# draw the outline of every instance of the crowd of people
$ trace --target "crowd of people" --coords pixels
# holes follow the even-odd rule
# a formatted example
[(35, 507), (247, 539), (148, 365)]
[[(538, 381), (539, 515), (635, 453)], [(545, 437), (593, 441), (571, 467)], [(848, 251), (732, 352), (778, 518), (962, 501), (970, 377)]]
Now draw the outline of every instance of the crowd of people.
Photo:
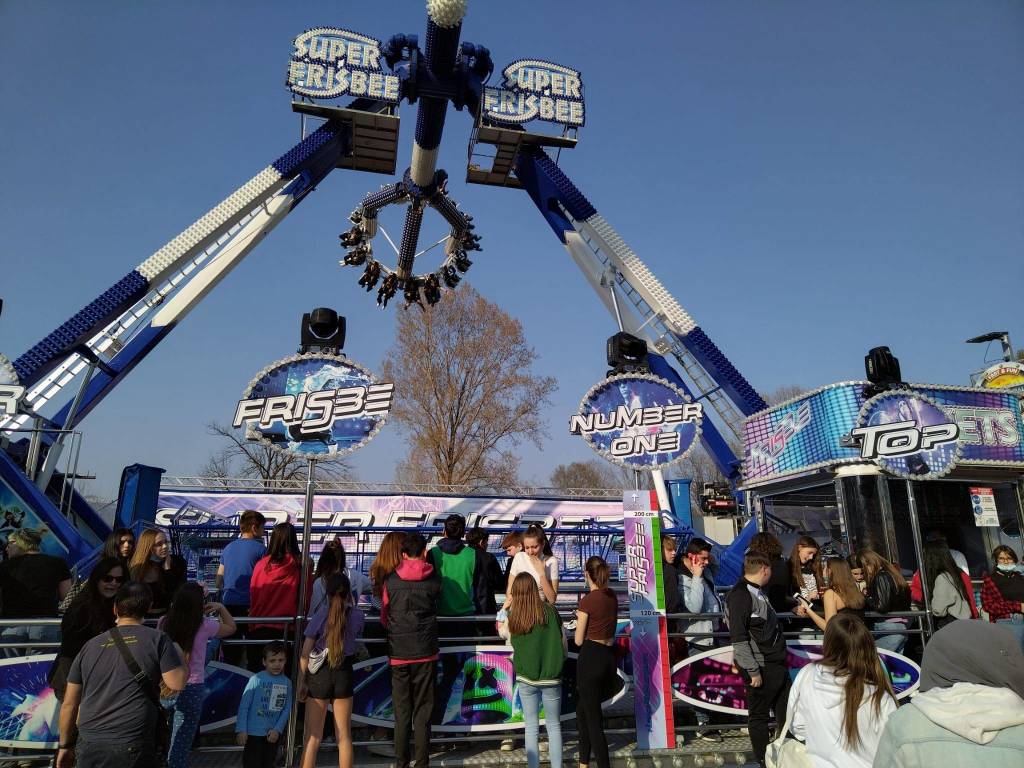
[[(207, 692), (204, 669), (215, 654), (253, 671), (240, 703), (235, 732), (245, 768), (270, 768), (276, 761), (295, 699), (302, 710), (302, 767), (313, 768), (327, 728), (332, 728), (340, 768), (353, 766), (352, 713), (355, 659), (368, 656), (365, 640), (383, 641), (390, 671), (395, 728), (392, 748), (397, 766), (427, 766), (431, 751), (430, 724), (442, 720), (461, 665), (443, 646), (468, 643), (495, 633), (477, 617), (496, 615), (496, 632), (510, 643), (529, 768), (538, 766), (545, 746), (551, 766), (562, 766), (562, 673), (571, 640), (578, 649), (576, 711), (580, 766), (611, 764), (601, 705), (620, 686), (614, 644), (620, 602), (609, 585), (611, 569), (601, 557), (589, 557), (583, 568), (586, 591), (567, 626), (557, 608), (560, 568), (542, 527), (504, 536), (505, 568), (487, 550), (487, 535), (453, 514), (435, 547), (417, 532), (392, 532), (383, 537), (367, 576), (349, 565), (341, 541), (329, 542), (304, 580), (295, 527), (286, 522), (274, 525), (264, 546), (266, 519), (248, 510), (239, 517), (239, 536), (224, 548), (215, 580), (221, 602), (210, 600), (203, 585), (186, 581), (183, 561), (171, 553), (163, 531), (115, 529), (86, 580), (76, 585), (63, 559), (40, 553), (44, 531), (20, 528), (8, 539), (7, 560), (0, 564), (0, 593), (5, 619), (63, 615), (60, 627), (24, 625), (4, 629), (4, 641), (24, 646), (60, 640), (48, 680), (61, 704), (58, 766), (187, 766)], [(1021, 649), (1024, 578), (1012, 547), (1000, 546), (992, 553), (993, 569), (982, 578), (981, 607), (990, 621), (980, 621), (971, 581), (944, 540), (933, 536), (924, 544), (921, 568), (908, 580), (898, 566), (868, 548), (846, 557), (823, 551), (810, 536), (797, 539), (787, 559), (776, 537), (759, 532), (745, 555), (743, 578), (722, 598), (714, 583), (711, 543), (695, 537), (679, 550), (671, 537), (663, 537), (663, 573), (672, 662), (730, 641), (735, 667), (747, 685), (748, 729), (756, 759), (785, 767), (797, 743), (805, 764), (834, 767), (919, 766), (951, 754), (1011, 764), (1024, 760), (1024, 656)], [(908, 617), (877, 614), (904, 613), (928, 599), (937, 632), (923, 650), (921, 688), (908, 705), (899, 707), (878, 649), (907, 652)], [(823, 657), (791, 676), (785, 634), (822, 637)], [(697, 709), (696, 738), (720, 740), (706, 712)], [(297, 611), (310, 616), (300, 637), (293, 637)], [(298, 653), (298, 678), (290, 678), (292, 653)], [(544, 713), (546, 745), (540, 739), (540, 712)], [(218, 646), (225, 637), (250, 641)], [(379, 614), (379, 622), (367, 622), (367, 612)]]

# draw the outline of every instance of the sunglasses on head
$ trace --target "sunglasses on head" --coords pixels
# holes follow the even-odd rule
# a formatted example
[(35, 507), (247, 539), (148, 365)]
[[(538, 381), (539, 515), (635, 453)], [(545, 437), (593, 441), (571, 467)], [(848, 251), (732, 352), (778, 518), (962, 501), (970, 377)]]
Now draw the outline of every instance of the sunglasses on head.
[(125, 577), (108, 574), (101, 577), (99, 580), (105, 583), (123, 583)]

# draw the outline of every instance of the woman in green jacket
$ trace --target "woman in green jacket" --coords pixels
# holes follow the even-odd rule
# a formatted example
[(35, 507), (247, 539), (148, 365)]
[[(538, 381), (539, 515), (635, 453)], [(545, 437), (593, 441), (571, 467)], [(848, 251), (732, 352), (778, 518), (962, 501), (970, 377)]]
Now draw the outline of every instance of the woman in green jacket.
[(513, 664), (524, 714), (526, 755), (529, 768), (537, 768), (539, 764), (538, 738), (539, 728), (539, 712), (543, 701), (546, 728), (549, 744), (549, 757), (552, 768), (562, 768), (562, 739), (560, 723), (561, 681), (563, 667), (566, 656), (566, 645), (561, 621), (553, 606), (541, 599), (535, 579), (527, 573), (520, 573), (512, 582), (510, 598), (506, 605), (508, 614), (507, 627), (514, 651)]

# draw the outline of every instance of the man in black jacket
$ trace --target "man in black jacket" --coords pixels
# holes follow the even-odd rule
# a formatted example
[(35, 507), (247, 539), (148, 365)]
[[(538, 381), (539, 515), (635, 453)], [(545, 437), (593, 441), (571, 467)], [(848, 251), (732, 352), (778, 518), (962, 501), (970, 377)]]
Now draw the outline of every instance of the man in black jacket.
[(414, 734), (415, 768), (426, 768), (429, 760), (430, 721), (433, 707), (438, 651), (438, 632), (437, 611), (442, 584), (433, 567), (425, 561), (426, 540), (419, 533), (408, 533), (402, 542), (402, 563), (385, 581), (382, 599), (381, 621), (386, 629), (395, 725), (395, 755), (397, 768), (408, 768), (410, 731)]
[(779, 620), (761, 589), (771, 578), (771, 563), (763, 553), (749, 552), (744, 559), (744, 576), (727, 595), (727, 618), (733, 650), (733, 659), (747, 685), (750, 738), (755, 755), (763, 767), (769, 736), (770, 711), (774, 710), (778, 728), (782, 729), (785, 721), (790, 684), (785, 641)]

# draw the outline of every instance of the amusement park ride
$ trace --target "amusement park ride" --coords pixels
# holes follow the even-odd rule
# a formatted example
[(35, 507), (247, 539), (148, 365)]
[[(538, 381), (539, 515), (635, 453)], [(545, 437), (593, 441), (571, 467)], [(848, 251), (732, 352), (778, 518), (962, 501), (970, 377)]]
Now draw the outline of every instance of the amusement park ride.
[[(430, 0), (424, 44), (414, 35), (396, 35), (385, 43), (341, 29), (313, 29), (296, 38), (288, 75), (293, 111), (324, 123), (12, 362), (0, 355), (0, 466), (2, 477), (49, 521), (44, 493), (53, 490), (59, 457), (77, 426), (329, 173), (338, 168), (393, 176), (396, 170), (401, 101), (418, 105), (410, 166), (401, 177), (366, 195), (350, 217), (352, 226), (340, 236), (346, 252), (342, 263), (364, 269), (359, 282), (385, 306), (399, 291), (407, 304), (436, 304), (442, 290), (454, 290), (481, 244), (471, 219), (447, 193), (447, 173), (435, 167), (449, 103), (474, 119), (466, 182), (523, 189), (623, 330), (647, 341), (651, 371), (682, 388), (706, 410), (700, 438), (722, 473), (734, 483), (739, 479), (739, 462), (732, 446), (741, 442), (744, 418), (767, 407), (761, 397), (564, 172), (551, 152), (572, 149), (585, 119), (582, 79), (577, 71), (541, 60), (519, 60), (506, 68), (500, 86), (487, 85), (495, 67), (487, 48), (460, 40), (467, 0)], [(432, 271), (417, 271), (420, 226), (427, 207), (436, 210), (451, 227), (442, 264)], [(388, 204), (407, 206), (395, 267), (384, 265), (373, 253), (379, 211)], [(75, 531), (58, 523), (53, 532), (73, 551)], [(529, 130), (526, 124), (536, 119), (560, 127), (556, 134)], [(100, 522), (85, 515), (90, 540), (101, 536)], [(323, 104), (342, 96), (354, 97), (345, 107)], [(481, 147), (491, 147), (489, 163), (477, 164)], [(40, 415), (62, 398), (67, 401), (47, 418)], [(668, 498), (658, 477), (662, 505)]]

